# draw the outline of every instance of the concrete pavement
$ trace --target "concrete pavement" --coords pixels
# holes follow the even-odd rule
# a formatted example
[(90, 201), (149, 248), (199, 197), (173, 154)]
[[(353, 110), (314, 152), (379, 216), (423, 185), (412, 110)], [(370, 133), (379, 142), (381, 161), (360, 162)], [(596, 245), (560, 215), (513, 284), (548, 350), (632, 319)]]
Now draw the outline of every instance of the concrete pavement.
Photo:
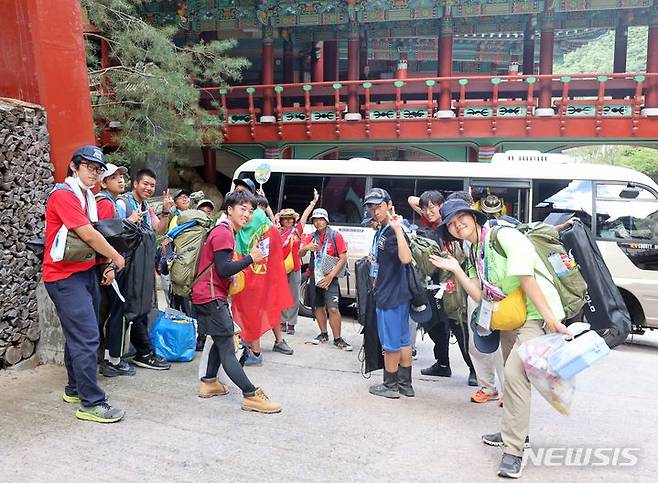
[[(91, 481), (100, 482), (201, 481), (419, 481), (472, 482), (501, 481), (494, 475), (502, 451), (481, 444), (480, 434), (497, 431), (502, 410), (494, 402), (479, 406), (468, 401), (473, 388), (466, 387), (467, 370), (455, 345), (451, 346), (452, 379), (420, 377), (419, 369), (431, 365), (431, 340), (419, 341), (419, 358), (414, 364), (415, 399), (387, 400), (368, 395), (368, 385), (382, 378), (378, 372), (368, 381), (361, 376), (357, 357), (360, 338), (357, 324), (344, 324), (344, 337), (356, 347), (353, 353), (343, 352), (327, 344), (319, 346), (304, 343), (317, 333), (314, 322), (301, 318), (297, 335), (287, 338), (296, 353), (293, 357), (271, 352), (272, 340), (270, 334), (263, 339), (265, 365), (247, 369), (248, 376), (284, 407), (280, 415), (264, 415), (240, 411), (240, 391), (229, 382), (230, 395), (203, 400), (196, 397), (198, 361), (174, 365), (170, 371), (158, 372), (138, 368), (136, 376), (101, 380), (114, 404), (127, 410), (126, 420), (112, 426), (79, 421), (74, 417), (75, 407), (60, 400), (66, 374), (63, 367), (46, 365), (32, 370), (0, 372), (0, 482), (34, 482)], [(579, 377), (573, 411), (568, 418), (557, 413), (535, 392), (530, 435), (534, 447), (640, 447), (639, 463), (633, 467), (526, 467), (522, 481), (654, 481), (658, 470), (656, 447), (658, 379), (658, 336), (646, 335), (612, 352), (606, 359)]]

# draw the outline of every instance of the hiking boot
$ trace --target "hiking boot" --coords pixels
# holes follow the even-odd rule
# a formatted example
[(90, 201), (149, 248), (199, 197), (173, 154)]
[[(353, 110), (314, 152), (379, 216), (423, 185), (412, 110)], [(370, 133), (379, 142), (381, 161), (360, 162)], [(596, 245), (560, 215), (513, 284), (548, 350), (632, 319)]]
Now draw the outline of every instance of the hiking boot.
[(244, 366), (262, 366), (263, 362), (263, 358), (262, 353), (257, 356), (250, 350), (249, 350), (247, 354), (247, 356), (244, 361)]
[(285, 331), (288, 335), (295, 335), (295, 325), (287, 325), (287, 327)]
[(398, 387), (399, 393), (410, 398), (415, 396), (415, 392), (412, 386), (412, 367), (404, 367), (400, 366), (398, 370)]
[(470, 398), (471, 402), (478, 403), (485, 403), (491, 401), (495, 401), (499, 399), (499, 395), (498, 391), (494, 390), (492, 391), (488, 391), (482, 388), (481, 388), (473, 394)]
[(498, 476), (508, 478), (520, 478), (522, 473), (523, 466), (522, 461), (522, 457), (506, 453), (504, 453), (498, 468)]
[(101, 366), (101, 374), (105, 377), (128, 376), (134, 376), (136, 372), (135, 368), (125, 361), (121, 360), (118, 364), (114, 364), (109, 361), (105, 360)]
[(374, 395), (394, 399), (398, 399), (400, 396), (398, 385), (398, 372), (390, 373), (384, 370), (383, 382), (382, 384), (370, 386), (369, 392)]
[(442, 365), (436, 362), (431, 366), (421, 370), (421, 375), (444, 377), (451, 377), (451, 370), (450, 366), (446, 365)]
[(65, 388), (65, 390), (62, 396), (63, 401), (70, 404), (80, 404), (81, 400), (78, 394)]
[(76, 417), (81, 420), (86, 420), (101, 423), (112, 423), (120, 421), (125, 416), (125, 411), (117, 408), (114, 408), (107, 403), (103, 402), (95, 406), (89, 407), (80, 407), (76, 412)]
[(354, 348), (341, 337), (340, 338), (334, 339), (334, 346), (339, 349), (346, 351), (352, 351)]
[(274, 344), (273, 349), (274, 352), (278, 352), (285, 355), (293, 355), (294, 351), (293, 350), (284, 339), (280, 339), (282, 340)]
[[(481, 439), (484, 444), (491, 446), (498, 447), (502, 447), (504, 444), (501, 433), (499, 431), (498, 433), (488, 434), (483, 435)], [(524, 448), (529, 448), (531, 447), (528, 435), (526, 437), (524, 444)]]
[(319, 345), (319, 344), (328, 342), (329, 338), (327, 333), (319, 333), (315, 338), (310, 341), (313, 345)]
[(212, 380), (203, 380), (202, 378), (199, 389), (198, 397), (203, 398), (210, 398), (216, 396), (221, 396), (225, 395), (229, 393), (228, 387), (216, 379)]
[(158, 370), (167, 370), (171, 368), (171, 363), (160, 357), (152, 352), (146, 355), (136, 355), (133, 359), (133, 364), (140, 367), (149, 369)]
[(261, 388), (257, 388), (253, 394), (249, 395), (245, 395), (241, 404), (241, 409), (247, 411), (251, 411), (269, 414), (277, 413), (281, 412), (282, 408), (280, 404), (271, 401)]
[(479, 386), (478, 385), (477, 377), (475, 371), (473, 370), (472, 369), (469, 373), (468, 382), (468, 386), (475, 387)]

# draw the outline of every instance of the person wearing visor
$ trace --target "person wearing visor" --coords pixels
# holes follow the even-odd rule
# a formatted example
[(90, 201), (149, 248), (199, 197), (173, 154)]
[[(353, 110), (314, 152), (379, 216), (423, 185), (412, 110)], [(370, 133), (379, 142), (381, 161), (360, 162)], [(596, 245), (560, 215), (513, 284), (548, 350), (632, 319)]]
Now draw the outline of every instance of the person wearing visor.
[(124, 411), (108, 404), (106, 396), (97, 379), (97, 363), (99, 344), (99, 326), (98, 317), (100, 297), (99, 277), (96, 268), (98, 255), (108, 258), (111, 262), (102, 269), (101, 284), (105, 286), (112, 284), (116, 272), (124, 267), (125, 261), (122, 255), (116, 251), (94, 227), (92, 223), (98, 221), (97, 205), (92, 190), (107, 166), (101, 149), (95, 146), (82, 146), (73, 154), (64, 183), (57, 184), (48, 197), (45, 214), (46, 226), (43, 269), (45, 287), (56, 309), (65, 337), (64, 361), (68, 377), (63, 396), (64, 402), (81, 405), (75, 414), (78, 419), (104, 423), (113, 423), (123, 419)]
[[(498, 470), (498, 476), (516, 478), (521, 477), (523, 452), (529, 430), (531, 387), (522, 362), (516, 350), (523, 342), (542, 335), (547, 331), (556, 332), (571, 336), (571, 332), (561, 321), (565, 316), (558, 292), (552, 284), (550, 273), (539, 257), (529, 239), (515, 228), (501, 226), (495, 234), (504, 254), (498, 253), (492, 245), (491, 236), (492, 230), (486, 227), (486, 215), (474, 209), (462, 199), (447, 200), (441, 209), (442, 222), (439, 228), (446, 239), (466, 240), (470, 243), (465, 271), (454, 257), (431, 256), (430, 260), (438, 268), (451, 271), (470, 296), (479, 306), (471, 319), (476, 347), (483, 352), (494, 352), (500, 343), (505, 361), (503, 393), (505, 399), (501, 432), (482, 436), (484, 444), (503, 447), (504, 452)], [(500, 304), (494, 313), (493, 303)], [(535, 277), (537, 271), (542, 275)]]
[(371, 188), (364, 198), (364, 204), (369, 210), (373, 220), (379, 225), (373, 241), (370, 255), (371, 261), (371, 275), (374, 280), (374, 295), (376, 310), (378, 334), (384, 353), (384, 370), (383, 383), (371, 386), (368, 391), (374, 395), (389, 398), (399, 398), (401, 394), (412, 398), (415, 394), (412, 384), (412, 345), (409, 330), (410, 305), (412, 298), (408, 280), (407, 265), (412, 263), (412, 254), (401, 224), (402, 217), (396, 214), (390, 196), (386, 190), (379, 188)]

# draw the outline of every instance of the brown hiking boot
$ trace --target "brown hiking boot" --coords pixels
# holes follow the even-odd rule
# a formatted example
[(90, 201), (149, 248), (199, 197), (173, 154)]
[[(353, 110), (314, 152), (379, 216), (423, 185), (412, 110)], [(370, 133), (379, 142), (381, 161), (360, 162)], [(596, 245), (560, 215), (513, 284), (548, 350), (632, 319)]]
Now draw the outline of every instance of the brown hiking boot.
[(251, 411), (270, 414), (273, 413), (278, 413), (282, 411), (281, 405), (270, 400), (261, 388), (257, 388), (255, 392), (252, 396), (244, 396), (241, 406), (241, 409), (247, 411)]
[(225, 395), (229, 393), (227, 386), (217, 380), (211, 381), (204, 381), (202, 380), (200, 384), (198, 395), (201, 398), (210, 398), (216, 396), (220, 396)]

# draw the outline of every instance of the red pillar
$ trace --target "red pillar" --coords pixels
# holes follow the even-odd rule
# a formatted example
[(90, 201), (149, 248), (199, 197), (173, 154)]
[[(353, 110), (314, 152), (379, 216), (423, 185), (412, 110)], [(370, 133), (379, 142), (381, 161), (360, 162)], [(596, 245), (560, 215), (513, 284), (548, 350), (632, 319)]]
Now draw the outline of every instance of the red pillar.
[(329, 41), (324, 41), (324, 80), (329, 81), (336, 81), (339, 79), (338, 68), (338, 40), (331, 40)]
[(5, 0), (0, 18), (0, 44), (2, 51), (0, 58), (0, 95), (42, 105), (47, 110), (51, 161), (55, 167), (54, 179), (61, 181), (65, 178), (70, 159), (74, 151), (82, 145), (95, 143), (82, 25), (82, 16), (79, 0)]
[(522, 71), (524, 75), (532, 75), (534, 72), (535, 46), (535, 28), (532, 20), (527, 23), (524, 33), (523, 48), (523, 64)]
[[(263, 40), (262, 55), (263, 59), (262, 70), (262, 84), (266, 85), (273, 84), (274, 61), (273, 56), (273, 35), (272, 28), (268, 26), (263, 28)], [(260, 122), (274, 122), (275, 120), (273, 113), (273, 92), (272, 88), (265, 88), (263, 94), (263, 99), (261, 117)]]
[(313, 43), (312, 56), (312, 82), (324, 82), (324, 44), (321, 40)]
[[(658, 73), (658, 12), (655, 12), (650, 22), (648, 32), (647, 55), (647, 73)], [(647, 81), (647, 86), (645, 98), (645, 106), (644, 113), (648, 115), (658, 115), (658, 78), (649, 78)], [(653, 5), (658, 8), (658, 0), (656, 0)]]
[[(549, 75), (553, 73), (554, 32), (555, 28), (552, 12), (546, 12), (542, 20), (540, 44), (540, 56), (539, 75)], [(540, 82), (539, 110), (536, 114), (541, 115), (553, 115), (551, 106), (552, 96), (552, 86), (550, 80)]]
[(368, 58), (368, 40), (366, 32), (361, 32), (360, 37), (359, 60), (359, 79), (366, 79), (369, 77)]
[(207, 183), (214, 184), (216, 183), (217, 172), (216, 167), (216, 151), (213, 149), (207, 147), (203, 147), (202, 150), (203, 162), (204, 160), (203, 175), (204, 179)]
[(283, 62), (283, 83), (294, 83), (294, 68), (293, 47), (292, 42), (289, 40), (284, 41)]
[[(453, 37), (453, 22), (449, 12), (450, 7), (446, 6), (444, 9), (444, 15), (441, 21), (441, 25), (439, 43), (439, 49), (438, 70), (439, 77), (452, 77)], [(438, 117), (454, 117), (454, 113), (451, 109), (451, 88), (450, 81), (442, 81), (440, 84), (439, 109), (437, 113)]]
[[(359, 74), (359, 35), (357, 23), (353, 23), (350, 27), (350, 31), (348, 35), (348, 81), (353, 81), (358, 80)], [(359, 106), (359, 100), (356, 85), (348, 85), (348, 112), (345, 117), (346, 120), (360, 120), (361, 116)]]
[(627, 53), (628, 27), (625, 19), (620, 19), (620, 20), (615, 29), (615, 35), (613, 69), (613, 73), (623, 73), (626, 71)]

